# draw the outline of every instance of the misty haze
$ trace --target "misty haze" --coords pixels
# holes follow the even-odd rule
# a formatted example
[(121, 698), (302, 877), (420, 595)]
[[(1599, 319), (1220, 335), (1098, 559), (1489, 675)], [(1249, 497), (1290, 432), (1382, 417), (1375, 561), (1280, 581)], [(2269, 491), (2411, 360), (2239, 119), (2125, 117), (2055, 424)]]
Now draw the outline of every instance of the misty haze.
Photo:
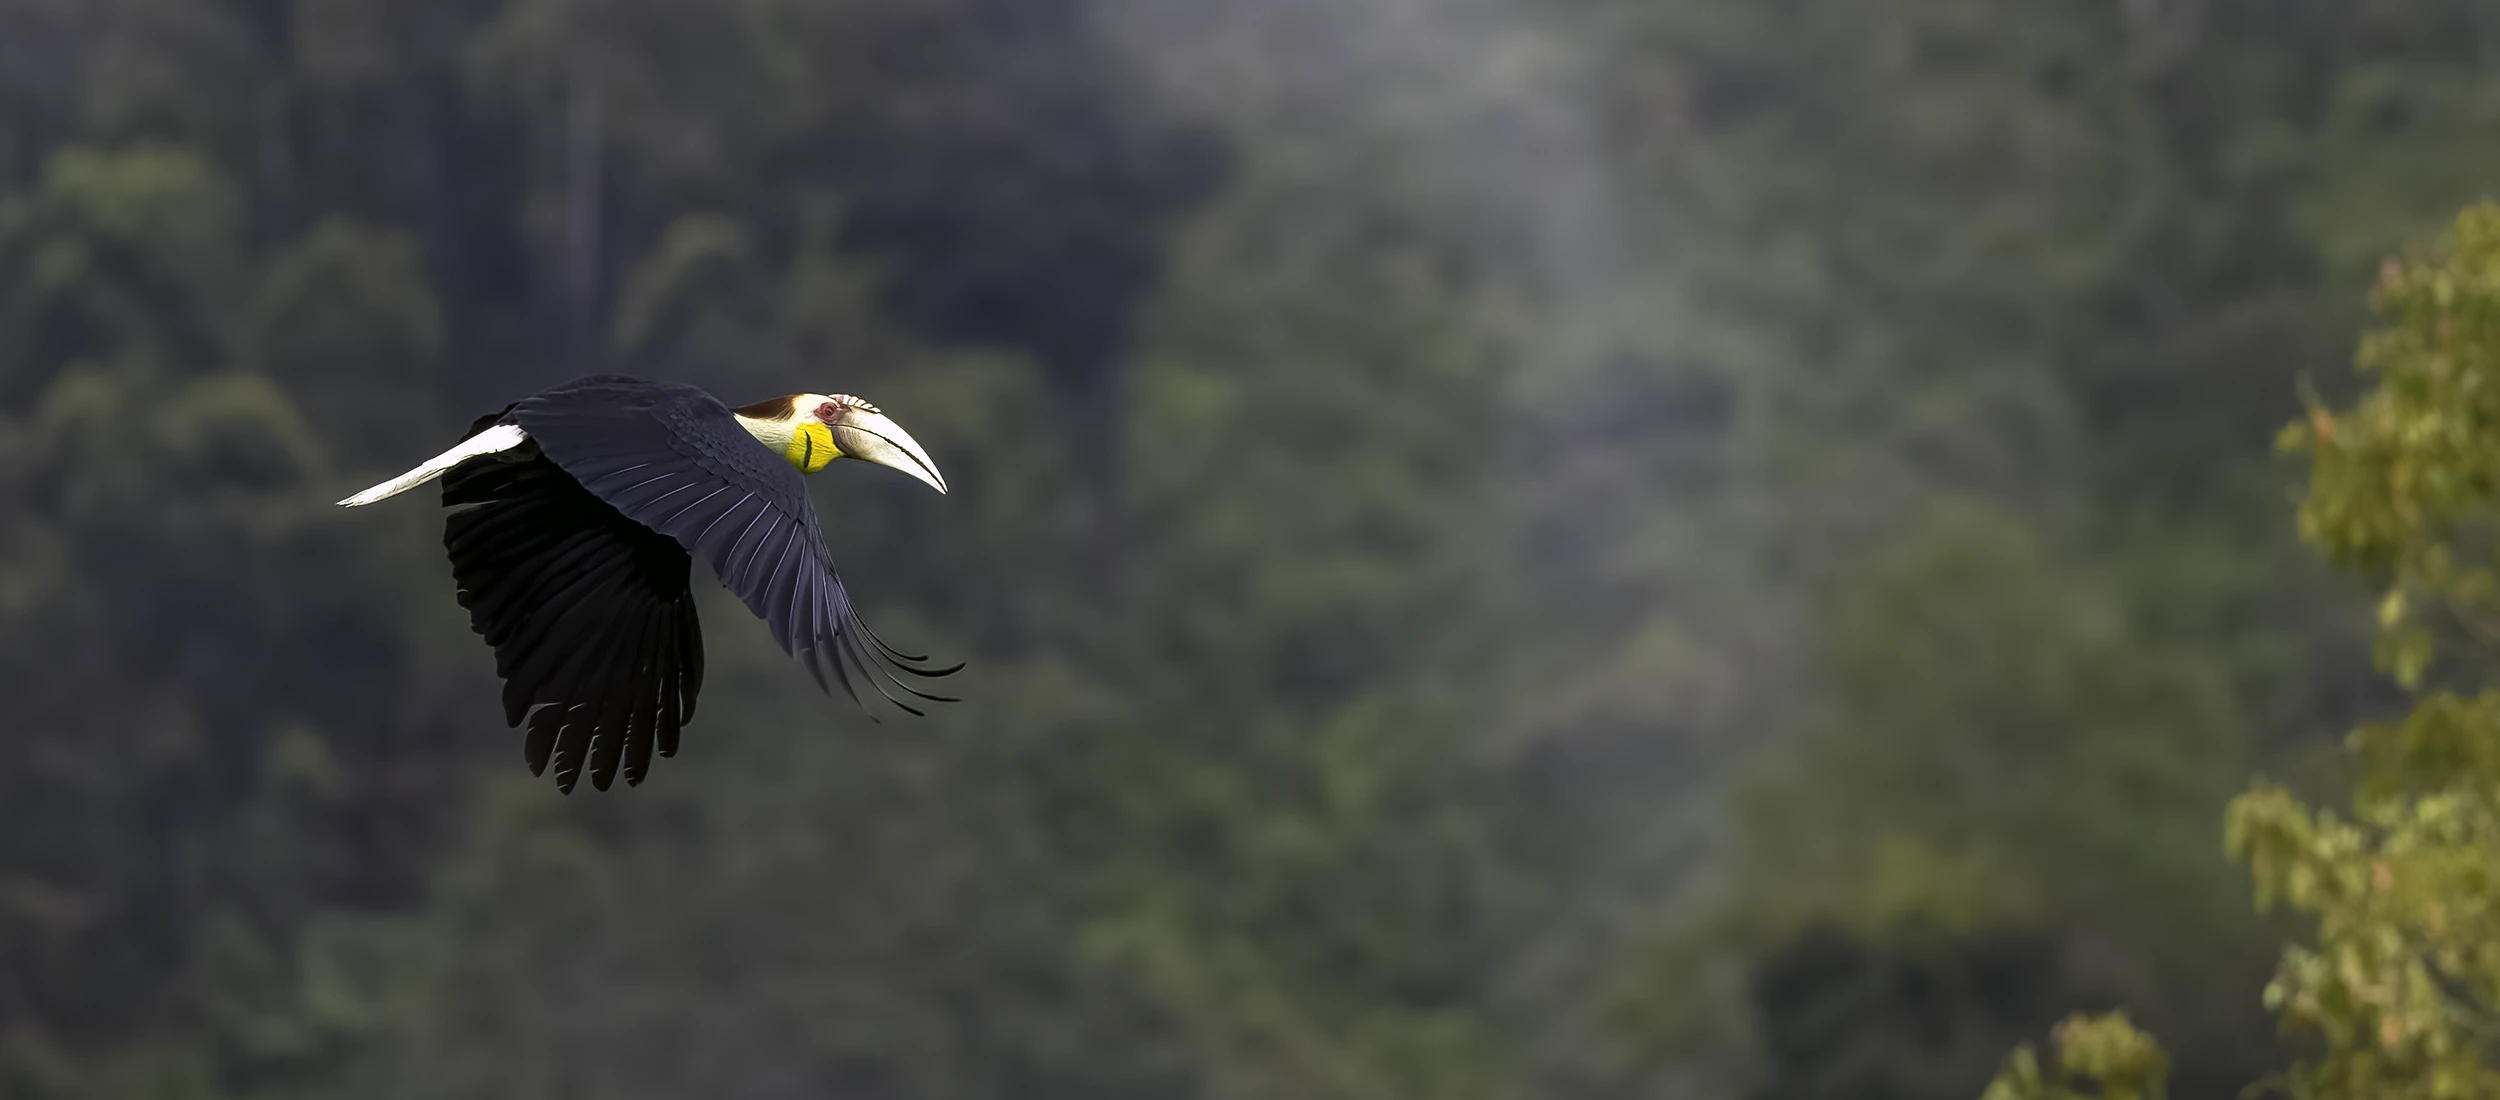
[[(2500, 3), (2444, 0), (0, 0), (0, 1100), (2075, 1100), (2230, 1099), (2256, 1081), (2322, 1100), (2500, 1097), (2500, 574)], [(624, 707), (597, 738), (522, 721), (475, 570), (447, 529), (518, 469), (692, 586), (701, 702), (684, 726)], [(815, 545), (801, 513), (705, 542), (747, 513), (637, 510), (749, 443), (747, 495), (801, 484), (846, 596), (792, 577)], [(623, 452), (559, 419), (664, 393), (694, 426)], [(675, 616), (651, 611), (639, 704), (684, 687)], [(687, 384), (705, 393), (611, 386), (507, 408), (591, 374)], [(855, 673), (801, 652), (819, 626), (859, 648)], [(600, 632), (542, 630), (559, 654)]]

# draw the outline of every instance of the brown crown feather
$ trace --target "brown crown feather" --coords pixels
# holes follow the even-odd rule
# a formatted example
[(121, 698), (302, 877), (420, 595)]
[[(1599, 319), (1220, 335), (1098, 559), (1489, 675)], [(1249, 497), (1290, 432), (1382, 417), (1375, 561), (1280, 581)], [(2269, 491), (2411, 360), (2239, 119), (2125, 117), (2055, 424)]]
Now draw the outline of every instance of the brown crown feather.
[(732, 410), (735, 414), (758, 420), (786, 420), (794, 417), (799, 395), (793, 394), (768, 399)]

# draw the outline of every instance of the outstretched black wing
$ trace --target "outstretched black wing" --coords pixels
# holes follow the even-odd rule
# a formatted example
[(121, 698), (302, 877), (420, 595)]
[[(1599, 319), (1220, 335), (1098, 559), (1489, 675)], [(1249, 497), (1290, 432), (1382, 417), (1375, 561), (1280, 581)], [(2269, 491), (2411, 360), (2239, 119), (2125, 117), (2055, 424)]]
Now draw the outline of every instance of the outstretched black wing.
[(717, 575), (769, 628), (783, 649), (800, 660), (826, 691), (828, 671), (857, 703), (851, 668), (886, 700), (916, 715), (924, 713), (888, 689), (888, 684), (924, 701), (954, 701), (910, 686), (897, 673), (934, 678), (961, 668), (930, 668), (881, 640), (862, 623), (837, 575), (800, 473), (740, 428), (725, 405), (694, 387), (613, 376), (593, 376), (554, 388), (518, 402), (505, 418), (521, 427), (547, 457), (614, 510), (702, 557)]
[[(558, 787), (569, 794), (586, 763), (595, 788), (607, 790), (621, 761), (628, 785), (640, 784), (655, 746), (661, 756), (675, 755), (681, 726), (691, 718), (704, 671), (700, 630), (689, 582), (689, 556), (676, 542), (620, 515), (528, 443), (514, 450), (469, 460), (445, 474), (442, 500), (450, 508), (445, 537), (462, 606), (470, 611), (473, 628), (494, 648), (508, 724), (529, 723), (524, 755), (533, 774), (543, 774), (552, 754)], [(479, 419), (468, 434), (476, 435), (502, 418)]]

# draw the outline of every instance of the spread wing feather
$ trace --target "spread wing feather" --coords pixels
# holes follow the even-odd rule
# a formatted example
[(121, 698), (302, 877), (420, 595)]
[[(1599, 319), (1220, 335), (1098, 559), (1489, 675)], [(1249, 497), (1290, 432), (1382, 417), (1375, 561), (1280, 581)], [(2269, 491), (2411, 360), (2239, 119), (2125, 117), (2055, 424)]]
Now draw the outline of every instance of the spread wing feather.
[[(554, 765), (559, 789), (572, 790), (587, 758), (594, 786), (606, 790), (621, 756), (629, 785), (641, 782), (653, 747), (670, 756), (701, 682), (701, 639), (690, 587), (690, 557), (674, 540), (632, 522), (527, 443), (506, 452), (469, 459), (445, 475), (442, 492), (448, 515), (445, 536), (461, 604), (470, 612), (472, 627), (495, 651), (508, 725), (527, 725), (523, 754), (534, 775)], [(499, 417), (480, 418), (470, 435), (496, 424)]]
[[(839, 579), (800, 473), (747, 435), (723, 404), (694, 387), (599, 375), (552, 389), (516, 404), (507, 416), (524, 430), (542, 454), (610, 508), (701, 558), (767, 627), (779, 645), (808, 669), (825, 691), (826, 665), (848, 696), (866, 708), (845, 664), (880, 695), (913, 714), (924, 713), (887, 690), (888, 683), (923, 701), (954, 701), (910, 686), (901, 675), (935, 679), (962, 667), (932, 668), (869, 633)], [(662, 724), (659, 745), (664, 756), (674, 747), (675, 731)], [(699, 657), (692, 678), (699, 683)]]

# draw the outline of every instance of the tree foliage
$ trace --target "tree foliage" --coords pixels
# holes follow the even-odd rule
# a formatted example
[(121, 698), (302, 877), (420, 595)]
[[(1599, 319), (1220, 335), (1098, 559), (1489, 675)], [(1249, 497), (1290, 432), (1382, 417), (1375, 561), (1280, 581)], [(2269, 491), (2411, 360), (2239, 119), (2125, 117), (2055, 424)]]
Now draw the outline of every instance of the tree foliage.
[[(2330, 560), (2379, 586), (2380, 663), (2400, 683), (2425, 690), (2410, 714), (2357, 728), (2348, 740), (2357, 781), (2347, 808), (2314, 805), (2267, 779), (2233, 801), (2227, 816), (2226, 847), (2252, 872), (2259, 908), (2282, 907), (2315, 921), (2314, 941), (2287, 946), (2263, 998), (2288, 1030), (2314, 1039), (2319, 1051), (2284, 1074), (2281, 1084), (2300, 1098), (2485, 1096), (2500, 1086), (2490, 1041), (2500, 983), (2500, 758), (2491, 732), (2500, 721), (2500, 695), (2488, 689), (2492, 616), (2500, 613), (2500, 575), (2489, 556), (2500, 496), (2500, 207), (2485, 203), (2460, 213), (2435, 256), (2387, 263), (2374, 294), (2387, 323), (2364, 339), (2358, 361), (2371, 384), (2351, 408), (2317, 406), (2280, 436), (2283, 448), (2310, 456), (2310, 485), (2299, 511), (2299, 533)], [(2130, 1053), (2124, 1060), (2085, 1051), (2060, 1035), (2060, 1057), (2071, 1073), (2101, 1081), (2101, 1096), (2138, 1095), (2159, 1079), (2160, 1059), (2121, 1019), (2073, 1024)], [(1988, 1095), (2007, 1098), (2073, 1095), (2047, 1086), (2026, 1048)]]

